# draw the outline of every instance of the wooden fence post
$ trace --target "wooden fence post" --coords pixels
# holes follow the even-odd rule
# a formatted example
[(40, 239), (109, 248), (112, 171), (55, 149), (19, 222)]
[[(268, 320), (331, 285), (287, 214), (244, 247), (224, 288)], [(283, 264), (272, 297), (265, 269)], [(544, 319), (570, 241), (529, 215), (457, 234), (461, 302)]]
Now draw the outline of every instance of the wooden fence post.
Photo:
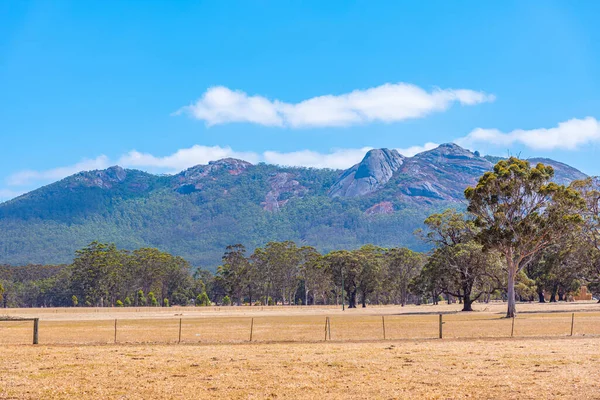
[(439, 315), (439, 339), (442, 339), (443, 337), (443, 331), (442, 327), (443, 323), (442, 317), (443, 319), (441, 312)]
[(327, 317), (328, 329), (328, 334), (329, 338), (328, 338), (331, 342), (331, 326), (330, 317)]
[(514, 335), (514, 330), (515, 318), (513, 315), (512, 319), (511, 332), (511, 339)]
[(572, 316), (571, 327), (570, 336), (573, 336), (574, 328), (574, 313), (573, 311)]
[(326, 317), (324, 331), (324, 340), (327, 341), (328, 331), (328, 325), (329, 317)]
[(33, 329), (33, 344), (36, 345), (38, 344), (38, 340), (39, 324), (39, 318), (35, 318), (34, 320)]
[(179, 329), (178, 344), (181, 343), (181, 339), (182, 325), (182, 318), (180, 318), (179, 323)]
[(385, 320), (383, 315), (382, 316), (382, 320), (383, 334), (383, 338), (385, 341), (386, 337)]
[(253, 324), (254, 318), (252, 318), (251, 321), (250, 339), (249, 341), (252, 342), (253, 334)]

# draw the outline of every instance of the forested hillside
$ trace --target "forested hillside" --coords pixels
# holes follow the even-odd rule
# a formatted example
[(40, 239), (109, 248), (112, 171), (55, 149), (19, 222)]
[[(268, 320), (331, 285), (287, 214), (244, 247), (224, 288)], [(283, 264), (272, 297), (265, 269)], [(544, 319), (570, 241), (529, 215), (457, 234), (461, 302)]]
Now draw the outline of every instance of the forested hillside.
[[(162, 176), (114, 167), (100, 171), (82, 172), (4, 203), (0, 204), (0, 263), (12, 264), (45, 263), (70, 263), (76, 250), (95, 240), (112, 243), (127, 249), (155, 247), (186, 259), (193, 265), (214, 269), (220, 262), (223, 248), (233, 243), (243, 243), (249, 250), (271, 241), (293, 241), (301, 245), (311, 245), (324, 252), (342, 248), (352, 249), (368, 243), (389, 247), (403, 246), (422, 251), (427, 246), (412, 234), (429, 214), (451, 207), (464, 209), (463, 190), (493, 166), (490, 161), (455, 145), (449, 144), (408, 158), (387, 150), (371, 150), (363, 161), (347, 171), (282, 167), (263, 164), (253, 165), (240, 160), (226, 159), (191, 168), (174, 176)], [(563, 164), (544, 159), (549, 164), (558, 166), (556, 178), (562, 182), (585, 177), (582, 173)]]

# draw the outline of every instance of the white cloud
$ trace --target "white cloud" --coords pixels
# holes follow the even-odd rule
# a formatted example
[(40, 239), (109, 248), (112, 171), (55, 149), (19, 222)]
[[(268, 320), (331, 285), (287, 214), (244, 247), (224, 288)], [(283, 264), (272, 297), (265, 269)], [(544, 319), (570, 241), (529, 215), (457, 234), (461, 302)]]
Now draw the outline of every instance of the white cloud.
[(315, 97), (296, 103), (288, 103), (277, 100), (270, 100), (262, 96), (251, 96), (241, 91), (236, 91), (220, 86), (210, 88), (196, 102), (177, 111), (176, 116), (183, 113), (204, 121), (209, 126), (237, 122), (244, 122), (270, 126), (298, 128), (315, 127), (332, 127), (347, 126), (377, 121), (388, 123), (423, 117), (433, 112), (447, 110), (452, 104), (471, 105), (494, 101), (495, 97), (486, 93), (463, 89), (435, 89), (429, 92), (415, 85), (404, 83), (392, 84), (388, 83), (380, 86), (339, 95), (326, 95)]
[(371, 150), (370, 146), (358, 149), (336, 149), (329, 153), (323, 153), (307, 150), (298, 151), (285, 153), (272, 151), (267, 151), (263, 153), (263, 159), (266, 163), (290, 166), (294, 166), (318, 168), (345, 169), (361, 161), (367, 151)]
[(105, 169), (110, 165), (108, 157), (102, 155), (92, 159), (85, 159), (71, 166), (60, 167), (43, 171), (27, 170), (21, 171), (9, 176), (6, 183), (11, 186), (28, 186), (36, 183), (54, 181), (59, 180), (76, 173), (85, 170)]
[(419, 153), (433, 149), (439, 146), (439, 144), (434, 143), (430, 142), (426, 142), (423, 146), (413, 146), (406, 148), (397, 148), (396, 150), (401, 154), (407, 157), (411, 157)]
[(120, 158), (118, 165), (125, 167), (144, 168), (154, 170), (167, 170), (170, 172), (177, 172), (190, 167), (201, 164), (207, 164), (208, 162), (225, 158), (236, 158), (245, 160), (254, 163), (260, 161), (260, 157), (256, 153), (248, 152), (235, 152), (229, 147), (193, 145), (191, 148), (181, 149), (170, 155), (162, 157), (158, 157), (147, 153), (141, 153), (135, 150), (131, 151)]
[(469, 133), (466, 137), (456, 140), (457, 144), (471, 148), (479, 144), (487, 144), (504, 146), (508, 146), (518, 143), (537, 150), (548, 150), (559, 149), (574, 150), (585, 144), (600, 141), (600, 122), (590, 116), (583, 119), (573, 119), (559, 123), (556, 127), (550, 128), (543, 128), (528, 130), (519, 129), (504, 133), (496, 129), (488, 129), (478, 128)]

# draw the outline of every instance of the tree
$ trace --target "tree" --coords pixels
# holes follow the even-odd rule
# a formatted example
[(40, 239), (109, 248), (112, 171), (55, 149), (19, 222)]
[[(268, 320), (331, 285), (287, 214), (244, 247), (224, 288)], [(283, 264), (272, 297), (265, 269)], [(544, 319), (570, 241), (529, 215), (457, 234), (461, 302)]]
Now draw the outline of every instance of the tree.
[(322, 298), (324, 305), (327, 300), (327, 294), (331, 289), (333, 285), (332, 279), (327, 270), (322, 256), (312, 246), (305, 246), (300, 248), (301, 258), (301, 263), (299, 273), (299, 277), (304, 281), (304, 304), (309, 305), (309, 294), (312, 295), (312, 301), (315, 305), (318, 296)]
[(408, 299), (409, 287), (413, 279), (417, 277), (424, 265), (425, 257), (421, 254), (406, 248), (393, 248), (386, 251), (384, 256), (385, 264), (385, 277), (386, 285), (394, 295), (395, 298), (400, 300), (400, 305), (405, 306)]
[(78, 299), (77, 296), (73, 295), (72, 298), (72, 303), (73, 307), (77, 307), (78, 303)]
[(581, 198), (575, 190), (550, 182), (554, 173), (552, 167), (539, 163), (533, 169), (527, 161), (512, 157), (510, 159), (499, 161), (492, 172), (487, 172), (480, 178), (476, 187), (470, 187), (465, 190), (465, 197), (469, 202), (468, 211), (474, 215), (476, 226), (481, 229), (477, 236), (478, 241), (487, 249), (496, 249), (504, 256), (508, 270), (507, 291), (508, 301), (507, 318), (516, 316), (515, 281), (518, 273), (541, 251), (552, 243), (552, 239), (564, 235), (583, 220), (579, 214), (582, 207)]
[(226, 251), (222, 259), (223, 265), (217, 268), (217, 273), (223, 284), (229, 296), (235, 300), (237, 300), (237, 304), (241, 305), (243, 294), (243, 290), (247, 287), (250, 280), (250, 263), (245, 254), (246, 248), (241, 244), (236, 244), (234, 245), (227, 246)]
[(448, 209), (442, 213), (430, 215), (424, 222), (428, 229), (426, 235), (420, 234), (426, 242), (434, 244), (436, 248), (429, 260), (423, 274), (429, 279), (435, 282), (435, 286), (441, 289), (443, 293), (463, 300), (463, 311), (473, 311), (471, 304), (482, 296), (502, 287), (502, 278), (503, 266), (499, 258), (499, 254), (493, 250), (485, 251), (481, 245), (474, 241), (478, 231), (473, 221), (464, 214), (452, 209)]
[[(345, 250), (332, 251), (324, 257), (329, 272), (333, 277), (335, 285), (342, 288), (348, 297), (348, 308), (356, 308), (356, 297), (358, 289), (359, 275), (361, 273), (362, 263), (358, 254), (358, 253)], [(341, 301), (345, 301), (343, 297)]]
[(572, 182), (571, 187), (580, 193), (585, 202), (585, 209), (582, 214), (584, 219), (582, 241), (577, 254), (584, 259), (586, 267), (583, 272), (589, 288), (592, 293), (599, 298), (600, 304), (600, 177), (591, 177), (584, 180)]

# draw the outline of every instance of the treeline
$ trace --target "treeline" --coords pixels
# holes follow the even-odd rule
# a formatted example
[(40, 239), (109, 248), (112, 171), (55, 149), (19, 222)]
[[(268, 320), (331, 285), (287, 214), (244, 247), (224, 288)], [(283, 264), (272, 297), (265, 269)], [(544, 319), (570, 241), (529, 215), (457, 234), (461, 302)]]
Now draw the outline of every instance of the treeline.
[(117, 249), (114, 245), (94, 242), (78, 252), (72, 264), (59, 266), (0, 267), (0, 293), (4, 307), (67, 306), (147, 306), (234, 304), (264, 305), (287, 304), (347, 304), (350, 308), (372, 304), (436, 303), (442, 299), (462, 302), (464, 311), (470, 311), (474, 301), (507, 300), (509, 317), (515, 315), (515, 300), (544, 301), (547, 294), (551, 301), (565, 300), (585, 284), (595, 296), (600, 295), (600, 185), (597, 178), (574, 182), (568, 187), (552, 183), (553, 169), (540, 163), (533, 167), (526, 161), (513, 158), (498, 162), (493, 171), (482, 175), (476, 187), (464, 191), (468, 204), (466, 213), (451, 209), (429, 216), (416, 235), (433, 250), (426, 253), (415, 252), (407, 248), (389, 248), (367, 245), (355, 250), (336, 250), (322, 255), (312, 246), (299, 246), (292, 241), (271, 242), (249, 254), (242, 244), (228, 245), (216, 273), (193, 268), (182, 258), (151, 248), (129, 251)]

